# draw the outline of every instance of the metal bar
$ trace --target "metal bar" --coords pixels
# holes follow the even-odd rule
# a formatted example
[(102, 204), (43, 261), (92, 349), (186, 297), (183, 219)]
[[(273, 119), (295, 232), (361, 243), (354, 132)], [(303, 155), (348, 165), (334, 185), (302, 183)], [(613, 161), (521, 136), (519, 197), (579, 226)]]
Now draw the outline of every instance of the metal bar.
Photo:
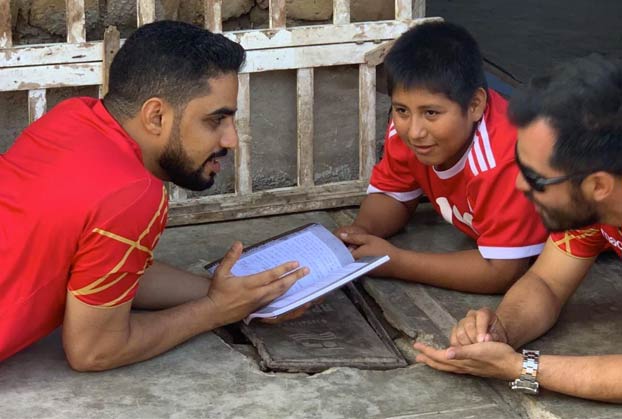
[(415, 5), (413, 9), (413, 18), (424, 18), (426, 14), (426, 0), (415, 0)]
[(411, 20), (412, 16), (413, 0), (395, 0), (395, 19), (401, 21)]
[(46, 89), (34, 89), (28, 91), (28, 101), (29, 123), (31, 123), (38, 119), (45, 114), (47, 106)]
[(313, 147), (314, 128), (313, 123), (314, 91), (314, 75), (312, 67), (297, 70), (297, 141), (298, 185), (302, 187), (314, 186), (314, 170)]
[(222, 32), (222, 0), (205, 0), (204, 3), (205, 28), (213, 32), (218, 33)]
[(238, 92), (238, 107), (236, 115), (236, 122), (239, 139), (239, 144), (235, 154), (235, 190), (237, 195), (246, 195), (252, 192), (251, 161), (250, 162), (251, 148), (250, 111), (250, 75), (246, 73), (238, 75), (238, 81), (239, 85)]
[(144, 25), (155, 21), (155, 0), (137, 0), (137, 26), (139, 27)]
[(67, 43), (81, 43), (86, 41), (85, 16), (84, 0), (65, 0), (66, 6)]
[(365, 54), (378, 46), (373, 42), (360, 43), (350, 43), (330, 45), (318, 45), (302, 47), (283, 48), (247, 51), (247, 59), (241, 71), (246, 73), (305, 68), (359, 64), (365, 62)]
[[(372, 42), (378, 42), (395, 39), (411, 26), (432, 21), (443, 21), (440, 18), (415, 19), (411, 22), (368, 22), (337, 26), (326, 26), (322, 25), (303, 27), (295, 27), (276, 30), (258, 30), (227, 32), (223, 35), (239, 43), (248, 51), (281, 48), (302, 47), (346, 43), (356, 40), (357, 43)], [(11, 48), (11, 52), (0, 59), (0, 70), (11, 67), (20, 67), (56, 64), (71, 64), (85, 62), (102, 61), (102, 48), (100, 41), (77, 44), (47, 44), (18, 46)], [(125, 42), (122, 38), (121, 45)]]
[(168, 225), (177, 225), (228, 220), (322, 209), (358, 205), (366, 194), (367, 182), (355, 181), (342, 182), (315, 186), (308, 188), (296, 187), (275, 189), (257, 192), (242, 196), (232, 194), (202, 197), (179, 203), (172, 203)]
[(286, 0), (269, 0), (269, 28), (272, 29), (284, 28), (286, 25)]
[(114, 57), (114, 56), (120, 47), (120, 34), (115, 26), (110, 26), (105, 30), (103, 43), (102, 78), (102, 84), (100, 88), (100, 97), (103, 97), (107, 94), (109, 86), (109, 76), (110, 66)]
[(350, 0), (333, 0), (333, 22), (335, 25), (348, 24), (350, 23)]
[(359, 179), (365, 181), (369, 179), (376, 160), (375, 151), (375, 127), (376, 118), (375, 114), (376, 106), (376, 68), (362, 63), (359, 67), (359, 162), (360, 166), (359, 175)]
[(17, 68), (0, 69), (0, 91), (13, 91), (63, 87), (95, 85), (100, 85), (102, 80), (101, 71), (101, 62), (93, 63), (37, 66)]
[(169, 190), (169, 194), (170, 202), (173, 203), (180, 202), (188, 199), (188, 191), (178, 186), (173, 183), (169, 182), (168, 184)]
[(12, 34), (11, 25), (12, 21), (11, 19), (10, 0), (0, 0), (0, 48), (8, 48), (12, 46)]

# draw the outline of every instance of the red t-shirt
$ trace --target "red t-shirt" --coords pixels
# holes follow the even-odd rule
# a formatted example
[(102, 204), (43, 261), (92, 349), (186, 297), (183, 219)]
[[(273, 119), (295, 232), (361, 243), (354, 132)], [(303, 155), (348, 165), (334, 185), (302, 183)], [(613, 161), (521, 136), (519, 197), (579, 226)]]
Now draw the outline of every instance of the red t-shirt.
[(557, 248), (571, 256), (579, 258), (591, 258), (596, 256), (606, 250), (610, 249), (616, 252), (619, 257), (622, 257), (622, 232), (620, 227), (604, 224), (595, 224), (588, 227), (581, 229), (555, 233), (550, 236)]
[(23, 132), (6, 154), (0, 156), (0, 253), (2, 260), (0, 272), (0, 361), (48, 334), (62, 323), (67, 291), (86, 304), (104, 308), (129, 302), (136, 294), (139, 278), (153, 260), (153, 250), (165, 226), (168, 207), (167, 195), (162, 182), (145, 169), (139, 147), (105, 109), (101, 101), (90, 98), (76, 98), (62, 102)]
[(522, 193), (514, 187), (518, 169), (514, 161), (514, 150), (517, 137), (515, 128), (509, 122), (506, 115), (507, 101), (494, 91), (488, 90), (488, 102), (484, 116), (477, 127), (470, 147), (454, 166), (444, 171), (438, 171), (432, 166), (422, 164), (395, 131), (393, 120), (389, 124), (385, 138), (384, 156), (372, 171), (368, 193), (384, 193), (402, 202), (412, 200), (425, 193), (436, 210), (448, 222), (477, 241), (478, 248), (483, 257), (489, 259), (515, 259), (533, 256), (541, 252), (547, 237), (547, 232), (533, 206)]

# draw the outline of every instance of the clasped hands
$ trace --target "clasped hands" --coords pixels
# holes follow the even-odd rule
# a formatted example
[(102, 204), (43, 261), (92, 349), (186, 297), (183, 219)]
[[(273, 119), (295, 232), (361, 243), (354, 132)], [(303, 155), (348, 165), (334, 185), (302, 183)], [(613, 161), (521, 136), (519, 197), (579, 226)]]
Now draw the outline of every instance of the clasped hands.
[(441, 371), (485, 377), (491, 377), (506, 380), (513, 380), (520, 376), (522, 367), (522, 356), (513, 349), (508, 343), (508, 338), (501, 322), (494, 312), (487, 308), (477, 310), (470, 310), (465, 317), (453, 328), (450, 339), (450, 346), (445, 349), (437, 349), (418, 342), (412, 346), (421, 353), (416, 357), (417, 362), (424, 363), (433, 368)]

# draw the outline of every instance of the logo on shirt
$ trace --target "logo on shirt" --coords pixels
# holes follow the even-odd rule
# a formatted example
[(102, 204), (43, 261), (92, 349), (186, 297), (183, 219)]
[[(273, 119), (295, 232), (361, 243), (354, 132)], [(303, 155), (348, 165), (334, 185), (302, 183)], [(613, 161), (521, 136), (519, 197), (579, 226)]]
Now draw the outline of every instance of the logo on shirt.
[(611, 245), (621, 251), (622, 251), (622, 242), (613, 237), (610, 236), (606, 231), (601, 228), (601, 233), (607, 240)]
[(443, 197), (436, 198), (437, 205), (439, 206), (442, 217), (450, 224), (454, 224), (453, 221), (454, 217), (461, 222), (466, 225), (470, 227), (473, 231), (477, 233), (477, 231), (472, 227), (473, 215), (467, 211), (461, 214), (459, 210), (455, 205), (451, 205), (447, 198)]

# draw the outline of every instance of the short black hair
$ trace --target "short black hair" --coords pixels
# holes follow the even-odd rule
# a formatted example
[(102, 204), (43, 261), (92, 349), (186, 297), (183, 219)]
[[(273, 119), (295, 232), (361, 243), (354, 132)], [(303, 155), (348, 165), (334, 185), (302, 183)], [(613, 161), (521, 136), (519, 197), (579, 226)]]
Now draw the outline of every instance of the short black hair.
[(387, 75), (388, 94), (392, 95), (394, 88), (402, 88), (407, 90), (422, 88), (435, 93), (441, 93), (451, 100), (459, 104), (463, 111), (466, 111), (474, 94), (478, 88), (487, 88), (483, 67), (483, 60), (478, 44), (465, 28), (458, 25), (446, 22), (428, 22), (412, 28), (399, 37), (387, 55), (384, 62)]
[(567, 174), (578, 173), (591, 173), (600, 170), (622, 176), (622, 63), (618, 60), (607, 59), (600, 55), (593, 54), (587, 57), (582, 57), (556, 67), (549, 76), (533, 79), (526, 89), (515, 94), (510, 102), (509, 111), (510, 120), (519, 128), (523, 128), (540, 119), (545, 119), (555, 131), (557, 137), (549, 163), (554, 168)]
[(125, 42), (114, 57), (110, 70), (109, 83), (109, 90), (104, 100), (107, 107), (114, 115), (128, 118), (134, 116), (145, 101), (152, 97), (160, 97), (179, 109), (184, 107), (190, 100), (200, 95), (209, 93), (208, 79), (232, 72), (238, 73), (245, 59), (245, 52), (243, 47), (220, 34), (216, 34), (194, 25), (176, 21), (158, 21), (138, 28)]

